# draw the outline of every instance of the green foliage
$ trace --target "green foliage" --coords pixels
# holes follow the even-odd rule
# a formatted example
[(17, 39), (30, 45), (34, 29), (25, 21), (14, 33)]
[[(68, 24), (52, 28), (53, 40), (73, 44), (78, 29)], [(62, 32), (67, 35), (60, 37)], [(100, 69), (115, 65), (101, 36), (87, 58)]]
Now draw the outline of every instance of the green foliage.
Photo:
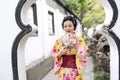
[[(103, 23), (103, 22), (105, 18), (105, 13), (103, 7), (99, 4), (97, 0), (87, 0), (89, 1), (88, 4), (88, 9), (89, 9), (85, 14), (84, 19), (83, 17), (82, 23), (84, 26), (89, 28), (90, 26), (93, 27), (96, 25), (94, 24), (99, 24)], [(91, 22), (91, 24), (87, 25), (86, 24), (86, 23), (90, 23)], [(91, 20), (92, 21), (90, 21), (90, 20)]]
[(89, 10), (88, 9), (88, 0), (79, 0), (80, 5), (81, 3), (81, 8), (85, 11)]
[[(64, 1), (66, 4), (69, 10), (70, 10), (76, 15), (82, 19), (81, 22), (82, 20), (82, 26), (87, 27), (88, 28), (93, 27), (96, 25), (94, 24), (99, 24), (103, 23), (103, 22), (105, 18), (105, 13), (103, 8), (97, 0), (64, 0)], [(83, 15), (85, 16), (82, 16)], [(84, 18), (81, 18), (82, 17)]]
[(82, 23), (85, 27), (89, 28), (95, 25), (93, 23), (93, 18), (91, 17), (87, 17), (83, 19), (82, 22)]
[[(97, 72), (98, 68), (98, 62), (95, 56), (92, 56), (94, 65), (94, 72)], [(93, 54), (94, 54), (94, 53), (93, 52)]]
[(76, 15), (79, 17), (81, 12), (79, 11), (82, 9), (85, 11), (87, 11), (87, 0), (64, 0), (64, 1), (66, 4), (69, 10), (70, 10)]
[(106, 72), (102, 71), (104, 72), (100, 71), (102, 72), (98, 72), (94, 73), (94, 79), (97, 80), (109, 80), (109, 77), (108, 77), (110, 74)]
[[(97, 64), (99, 63), (95, 56), (92, 56), (94, 65), (94, 80), (109, 80), (110, 75), (111, 74), (104, 71), (99, 71), (98, 68), (99, 65)], [(93, 52), (93, 54), (94, 54), (94, 53)]]

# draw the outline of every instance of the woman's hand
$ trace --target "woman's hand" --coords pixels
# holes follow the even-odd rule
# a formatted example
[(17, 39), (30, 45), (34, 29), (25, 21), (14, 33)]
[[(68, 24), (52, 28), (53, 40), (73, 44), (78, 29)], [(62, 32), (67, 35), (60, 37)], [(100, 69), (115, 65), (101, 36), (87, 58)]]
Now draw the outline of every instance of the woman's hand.
[(67, 49), (64, 45), (60, 50), (60, 56), (64, 55), (66, 53)]

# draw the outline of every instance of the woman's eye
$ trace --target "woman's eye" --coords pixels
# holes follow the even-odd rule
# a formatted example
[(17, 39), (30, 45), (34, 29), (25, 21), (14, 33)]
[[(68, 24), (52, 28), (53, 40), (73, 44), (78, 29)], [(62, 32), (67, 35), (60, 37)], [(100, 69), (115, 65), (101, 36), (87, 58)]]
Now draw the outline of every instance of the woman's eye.
[(65, 29), (67, 26), (64, 26)]
[(72, 27), (72, 25), (69, 25), (69, 27)]

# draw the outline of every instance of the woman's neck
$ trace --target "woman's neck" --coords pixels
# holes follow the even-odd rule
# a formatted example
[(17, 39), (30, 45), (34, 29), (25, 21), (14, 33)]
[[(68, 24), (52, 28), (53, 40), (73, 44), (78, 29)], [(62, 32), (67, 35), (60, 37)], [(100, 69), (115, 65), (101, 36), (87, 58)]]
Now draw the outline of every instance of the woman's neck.
[(68, 33), (75, 34), (75, 32), (73, 31), (71, 32), (65, 32)]

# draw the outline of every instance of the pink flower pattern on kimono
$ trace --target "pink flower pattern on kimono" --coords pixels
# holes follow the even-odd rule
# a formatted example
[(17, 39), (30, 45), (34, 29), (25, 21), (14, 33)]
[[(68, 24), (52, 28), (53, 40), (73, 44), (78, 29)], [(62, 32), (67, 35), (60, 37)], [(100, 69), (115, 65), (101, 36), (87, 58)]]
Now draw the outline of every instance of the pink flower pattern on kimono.
[(77, 48), (78, 46), (77, 56), (76, 54), (77, 60), (76, 58), (77, 68), (79, 72), (79, 74), (84, 72), (86, 65), (86, 52), (88, 48), (87, 47), (84, 42), (84, 39), (80, 37), (78, 39), (78, 43), (77, 41), (78, 45)]
[(78, 72), (77, 69), (67, 68), (65, 68), (61, 67), (61, 69), (58, 75), (59, 77), (59, 79), (57, 80), (80, 80), (81, 78), (81, 77)]

